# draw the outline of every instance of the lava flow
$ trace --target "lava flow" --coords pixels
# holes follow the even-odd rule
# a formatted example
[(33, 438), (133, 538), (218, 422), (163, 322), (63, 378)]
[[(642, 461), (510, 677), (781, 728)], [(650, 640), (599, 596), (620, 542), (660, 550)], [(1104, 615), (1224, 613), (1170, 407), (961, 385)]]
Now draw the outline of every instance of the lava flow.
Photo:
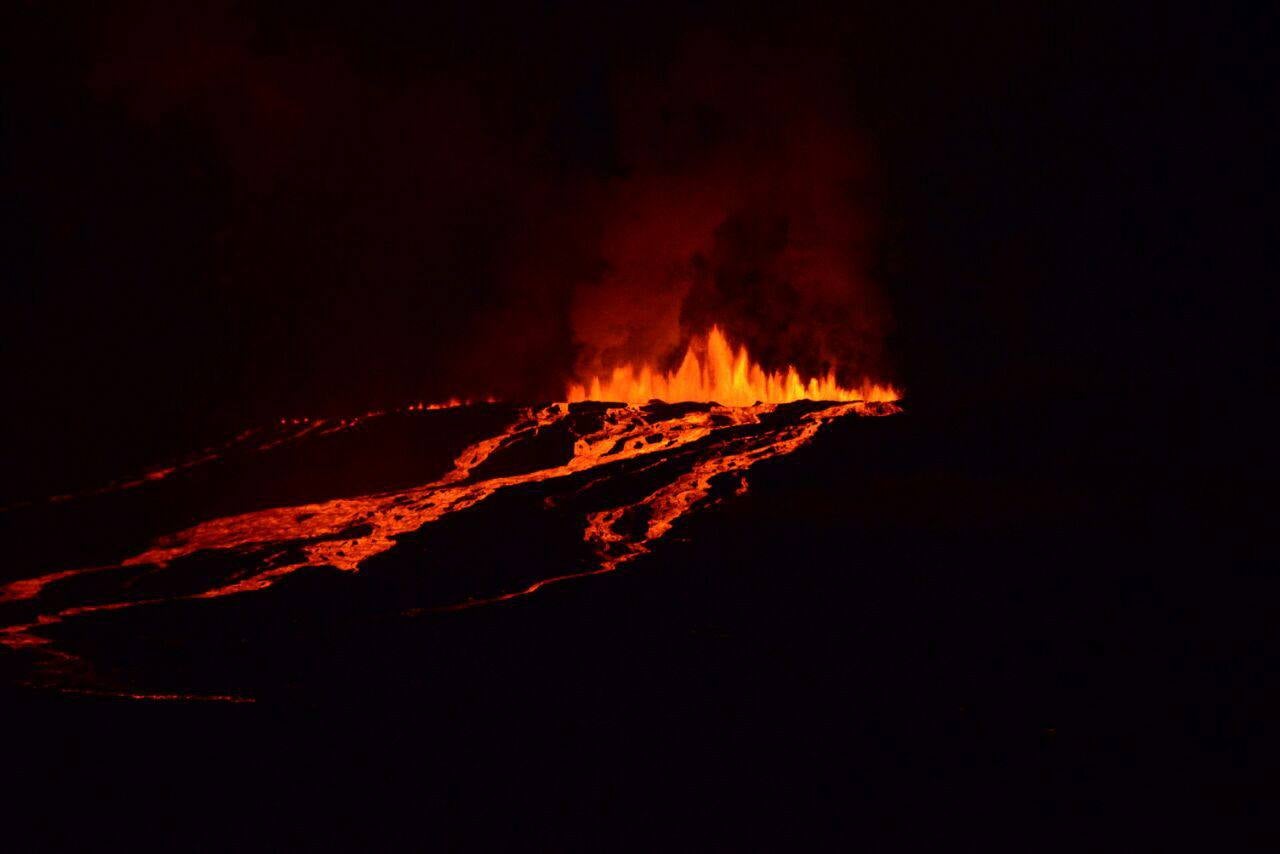
[[(625, 398), (619, 403), (579, 402), (520, 408), (488, 403), (441, 410), (419, 405), (400, 412), (370, 413), (341, 431), (311, 430), (302, 435), (289, 423), (256, 436), (248, 459), (264, 459), (278, 453), (314, 453), (317, 469), (362, 435), (376, 443), (378, 431), (430, 426), (428, 419), (508, 415), (505, 429), (471, 438), (444, 473), (427, 483), (217, 516), (154, 539), (149, 548), (90, 567), (45, 566), (43, 572), (0, 587), (0, 645), (46, 653), (45, 676), (83, 690), (92, 680), (67, 676), (82, 655), (61, 650), (60, 629), (76, 620), (128, 620), (130, 611), (259, 592), (304, 569), (365, 570), (374, 557), (395, 555), (396, 571), (423, 575), (426, 597), (395, 604), (402, 613), (453, 610), (522, 596), (555, 581), (610, 571), (651, 550), (686, 515), (746, 489), (746, 471), (763, 460), (786, 455), (808, 443), (827, 424), (846, 415), (884, 415), (899, 412), (892, 389), (874, 385), (870, 401), (835, 385), (832, 377), (801, 382), (794, 371), (767, 375), (741, 351), (735, 355), (718, 329), (706, 337), (706, 361), (691, 354), (675, 374), (615, 373), (613, 382), (592, 385), (590, 394)], [(563, 563), (516, 561), (468, 589), (431, 594), (433, 523), (463, 517), (496, 494), (527, 495), (528, 512), (557, 514), (580, 532)], [(178, 489), (190, 466), (131, 487), (129, 493)], [(749, 404), (630, 402), (653, 392), (675, 398), (717, 396), (731, 402), (753, 399)], [(779, 403), (812, 387), (835, 401)], [(168, 689), (139, 692), (132, 685), (120, 695), (163, 694)], [(589, 393), (577, 387), (571, 398)]]
[(899, 393), (891, 386), (865, 382), (857, 389), (840, 387), (833, 370), (824, 376), (802, 379), (795, 367), (789, 365), (785, 371), (769, 372), (752, 360), (745, 346), (734, 349), (720, 328), (713, 326), (707, 335), (693, 338), (677, 370), (664, 372), (647, 363), (637, 367), (630, 364), (617, 367), (606, 377), (594, 377), (582, 384), (570, 385), (569, 401), (615, 400), (637, 405), (655, 399), (669, 402), (684, 401), (714, 401), (728, 406), (741, 407), (764, 403), (787, 403), (801, 400), (891, 402), (899, 400)]

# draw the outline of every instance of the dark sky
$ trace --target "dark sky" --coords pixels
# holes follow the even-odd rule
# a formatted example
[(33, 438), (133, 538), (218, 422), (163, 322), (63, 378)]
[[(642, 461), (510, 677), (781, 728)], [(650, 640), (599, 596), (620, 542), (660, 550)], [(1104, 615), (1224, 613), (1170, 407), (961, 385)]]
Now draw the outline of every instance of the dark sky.
[[(1143, 417), (1176, 400), (1265, 388), (1271, 349), (1263, 270), (1262, 159), (1265, 21), (1258, 12), (1223, 7), (1212, 20), (1162, 6), (1050, 11), (1025, 4), (784, 6), (748, 15), (732, 4), (419, 4), (212, 3), (194, 11), (167, 4), (23, 4), (6, 30), (3, 150), (8, 226), (2, 315), (8, 494), (93, 479), (278, 415), (341, 413), (455, 395), (554, 396), (577, 367), (668, 340), (709, 319), (721, 318), (766, 357), (891, 375), (923, 411), (956, 412), (979, 404), (1121, 407), (1141, 400)], [(1128, 443), (1147, 429), (1136, 415), (1115, 427)], [(1209, 416), (1179, 414), (1190, 437)]]

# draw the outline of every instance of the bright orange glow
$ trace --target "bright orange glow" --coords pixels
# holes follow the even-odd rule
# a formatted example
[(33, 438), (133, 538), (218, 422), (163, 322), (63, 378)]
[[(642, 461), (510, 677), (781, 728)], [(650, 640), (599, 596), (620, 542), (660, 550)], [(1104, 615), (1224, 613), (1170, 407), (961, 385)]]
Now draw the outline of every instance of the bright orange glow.
[(568, 393), (569, 402), (592, 400), (640, 404), (655, 399), (671, 402), (697, 401), (714, 402), (733, 407), (794, 402), (798, 400), (892, 402), (899, 400), (899, 392), (893, 386), (864, 382), (858, 389), (839, 386), (833, 370), (823, 377), (802, 378), (794, 367), (771, 373), (753, 360), (744, 345), (736, 351), (719, 327), (713, 327), (708, 334), (692, 341), (676, 371), (664, 373), (647, 363), (638, 367), (629, 364), (615, 368), (608, 377), (594, 377), (582, 384), (571, 384)]

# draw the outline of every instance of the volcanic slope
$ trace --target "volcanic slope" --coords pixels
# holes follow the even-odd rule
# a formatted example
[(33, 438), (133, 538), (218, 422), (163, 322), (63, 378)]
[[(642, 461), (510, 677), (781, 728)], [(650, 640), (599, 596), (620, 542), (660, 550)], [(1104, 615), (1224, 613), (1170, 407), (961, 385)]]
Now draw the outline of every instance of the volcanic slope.
[(304, 589), (340, 590), (344, 618), (375, 619), (457, 611), (529, 595), (551, 583), (609, 572), (658, 547), (687, 516), (747, 490), (752, 466), (799, 450), (837, 418), (895, 414), (898, 405), (887, 402), (812, 402), (731, 407), (708, 403), (653, 403), (640, 406), (594, 402), (523, 407), (489, 403), (438, 408), (422, 406), (346, 419), (281, 421), (141, 475), (100, 488), (6, 509), (0, 520), (27, 545), (16, 552), (0, 590), (0, 642), (21, 682), (55, 689), (152, 698), (252, 699), (253, 687), (235, 673), (235, 655), (190, 656), (167, 637), (175, 621), (196, 620), (218, 637), (237, 637), (245, 621), (295, 623), (316, 619)]

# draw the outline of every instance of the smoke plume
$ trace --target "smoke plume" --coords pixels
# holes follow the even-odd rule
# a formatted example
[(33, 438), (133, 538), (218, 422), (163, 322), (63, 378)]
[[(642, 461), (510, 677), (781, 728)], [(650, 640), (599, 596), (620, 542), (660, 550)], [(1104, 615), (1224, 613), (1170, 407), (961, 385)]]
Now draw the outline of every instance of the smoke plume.
[(854, 130), (849, 104), (828, 97), (840, 67), (830, 57), (794, 54), (772, 48), (752, 50), (708, 40), (691, 40), (672, 63), (652, 73), (618, 79), (612, 93), (617, 110), (620, 175), (604, 184), (596, 210), (600, 273), (575, 287), (570, 311), (579, 375), (595, 374), (623, 361), (677, 359), (690, 338), (717, 324), (772, 369), (792, 364), (813, 375), (834, 367), (850, 382), (880, 369), (880, 345), (888, 324), (887, 312), (869, 273), (875, 255), (875, 200), (869, 153)]

